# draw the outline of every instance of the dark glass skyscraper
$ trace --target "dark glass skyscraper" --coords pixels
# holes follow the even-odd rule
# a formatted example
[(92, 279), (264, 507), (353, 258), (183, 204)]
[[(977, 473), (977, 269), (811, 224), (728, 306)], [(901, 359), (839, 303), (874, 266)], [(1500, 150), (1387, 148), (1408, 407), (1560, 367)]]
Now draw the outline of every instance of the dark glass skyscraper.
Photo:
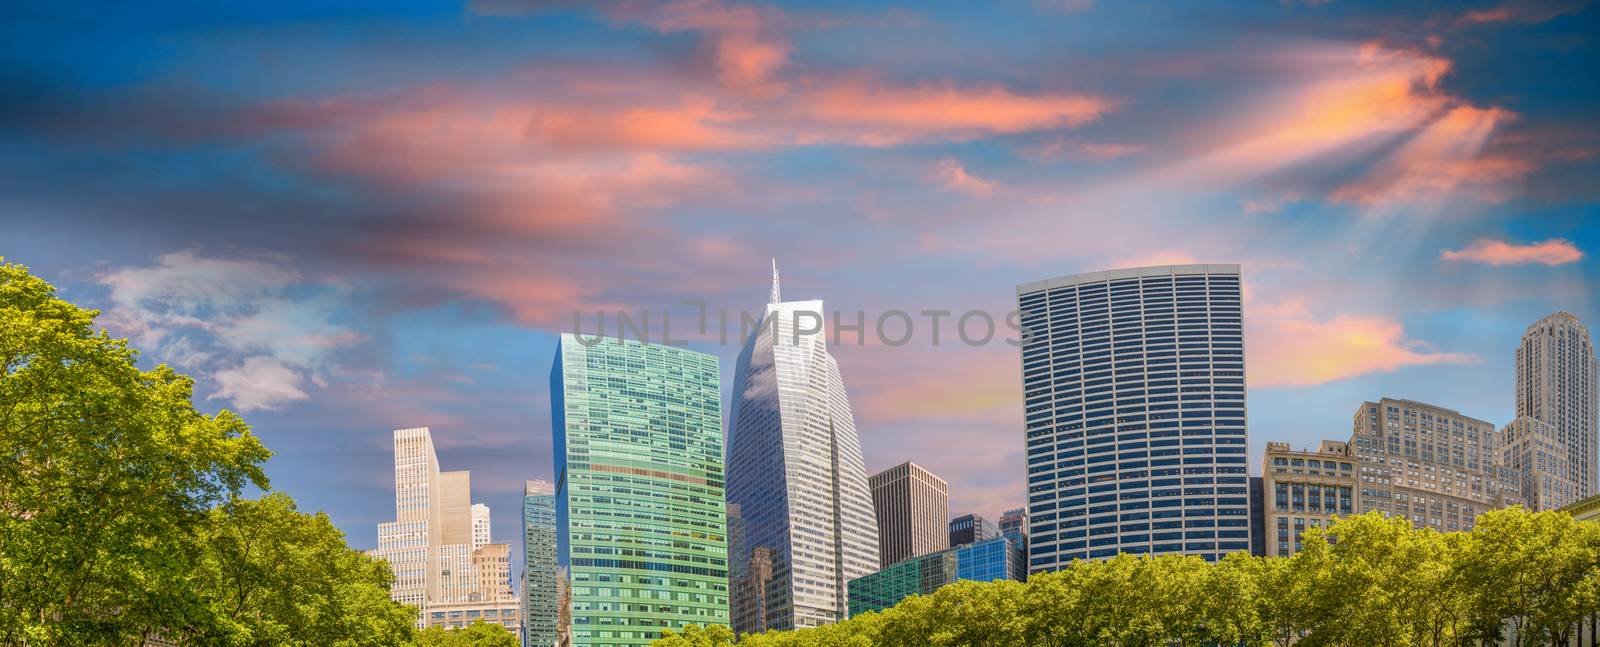
[(1245, 377), (1240, 274), (1238, 265), (1178, 265), (1095, 272), (1028, 283), (1016, 290), (1025, 334), (1022, 352), (1029, 496), (1029, 572), (1053, 571), (1079, 558), (1105, 558), (1119, 553), (1194, 554), (1210, 559), (1250, 548), (1246, 451)]

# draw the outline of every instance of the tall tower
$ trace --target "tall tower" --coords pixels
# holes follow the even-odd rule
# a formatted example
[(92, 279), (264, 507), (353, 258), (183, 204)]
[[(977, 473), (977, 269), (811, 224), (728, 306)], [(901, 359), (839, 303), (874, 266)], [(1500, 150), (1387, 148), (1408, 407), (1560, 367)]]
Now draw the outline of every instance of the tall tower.
[(523, 515), (524, 575), (522, 579), (524, 647), (544, 647), (554, 644), (558, 640), (559, 618), (557, 572), (556, 506), (554, 488), (550, 483), (540, 480), (525, 481)]
[(884, 568), (914, 556), (935, 552), (949, 547), (948, 518), (948, 487), (945, 481), (913, 462), (908, 461), (873, 475), (869, 479), (879, 532), (880, 564)]
[(744, 531), (739, 554), (732, 556), (733, 576), (744, 583), (767, 569), (762, 556), (770, 560), (770, 578), (761, 599), (765, 611), (759, 619), (750, 604), (735, 610), (734, 628), (740, 632), (815, 627), (847, 618), (847, 581), (879, 569), (878, 529), (852, 412), (835, 359), (827, 351), (822, 301), (782, 301), (775, 268), (770, 304), (737, 361), (729, 422), (728, 499), (741, 507)]
[[(1580, 499), (1596, 494), (1597, 464), (1600, 460), (1600, 429), (1597, 380), (1596, 356), (1589, 332), (1574, 315), (1560, 310), (1537, 321), (1526, 330), (1516, 353), (1516, 414), (1519, 419), (1530, 418), (1548, 425), (1557, 443), (1566, 445), (1566, 458), (1559, 467), (1558, 480), (1567, 482), (1576, 488), (1575, 498)], [(1529, 430), (1538, 426), (1524, 423)]]
[(577, 647), (644, 647), (659, 638), (663, 628), (728, 623), (727, 514), (724, 487), (720, 376), (717, 357), (679, 348), (612, 339), (589, 341), (567, 334), (561, 337), (551, 375), (554, 450), (556, 473), (557, 558), (570, 577), (571, 644)]
[(1095, 272), (1027, 283), (1017, 287), (1023, 333), (1022, 360), (1029, 495), (1029, 571), (1054, 571), (1079, 558), (1105, 558), (1121, 552), (1151, 554), (1196, 554), (1209, 560), (1250, 548), (1246, 435), (1245, 375), (1240, 274), (1238, 265), (1175, 265)]
[[(440, 587), (438, 570), (436, 566), (441, 535), (437, 498), (440, 485), (440, 468), (428, 427), (397, 429), (393, 433), (395, 476), (396, 521), (378, 524), (378, 548), (371, 553), (389, 562), (397, 578), (390, 595), (396, 601), (423, 609), (430, 598), (438, 598)], [(423, 626), (423, 619), (419, 612), (418, 627)]]

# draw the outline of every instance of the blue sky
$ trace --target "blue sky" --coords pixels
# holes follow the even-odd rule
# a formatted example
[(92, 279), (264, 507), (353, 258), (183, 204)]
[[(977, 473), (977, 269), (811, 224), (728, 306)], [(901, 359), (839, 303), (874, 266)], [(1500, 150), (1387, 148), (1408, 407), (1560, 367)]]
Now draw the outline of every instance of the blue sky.
[[(500, 538), (514, 541), (521, 480), (551, 477), (547, 375), (557, 334), (571, 329), (573, 312), (672, 313), (675, 337), (703, 300), (712, 311), (757, 311), (767, 298), (769, 259), (778, 258), (788, 298), (820, 298), (842, 313), (1010, 311), (1016, 284), (1080, 271), (1172, 262), (1242, 263), (1246, 278), (1250, 440), (1256, 458), (1264, 442), (1345, 438), (1354, 408), (1383, 395), (1429, 401), (1502, 425), (1511, 417), (1512, 352), (1525, 325), (1559, 308), (1600, 321), (1592, 293), (1600, 235), (1600, 81), (1594, 64), (1599, 11), (1583, 3), (1432, 3), (1411, 9), (1360, 1), (1142, 4), (1051, 2), (772, 5), (700, 0), (582, 3), (488, 0), (477, 3), (282, 3), (237, 7), (185, 2), (91, 8), (10, 6), (0, 35), (0, 255), (30, 266), (146, 352), (195, 376), (200, 407), (240, 409), (275, 454), (267, 473), (308, 509), (326, 509), (359, 547), (375, 543), (375, 524), (393, 517), (390, 429), (431, 426), (445, 469), (470, 469)], [(915, 459), (951, 482), (952, 512), (994, 515), (1023, 500), (1017, 351), (999, 342), (972, 348), (920, 330), (910, 343), (837, 346), (870, 469)], [(739, 345), (690, 334), (731, 373)]]

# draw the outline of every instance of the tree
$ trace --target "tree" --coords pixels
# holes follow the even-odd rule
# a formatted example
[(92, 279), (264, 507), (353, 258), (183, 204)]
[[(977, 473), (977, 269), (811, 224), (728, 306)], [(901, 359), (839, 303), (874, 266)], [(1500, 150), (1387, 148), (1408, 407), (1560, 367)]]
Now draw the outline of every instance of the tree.
[(698, 625), (688, 625), (680, 632), (669, 629), (664, 630), (662, 637), (653, 643), (656, 647), (723, 647), (733, 645), (735, 641), (734, 631), (723, 625), (708, 625), (703, 627)]
[(21, 266), (0, 262), (0, 501), (0, 644), (127, 645), (146, 633), (193, 616), (202, 603), (187, 581), (202, 552), (197, 531), (206, 521), (208, 509), (238, 494), (248, 483), (265, 489), (268, 483), (259, 465), (270, 456), (241, 419), (226, 411), (208, 417), (192, 405), (192, 380), (163, 365), (147, 371), (136, 367), (138, 352), (94, 327), (95, 311), (79, 308), (57, 297), (54, 288)]
[(513, 633), (498, 625), (486, 623), (481, 619), (460, 629), (446, 629), (434, 627), (416, 632), (416, 644), (420, 647), (520, 647), (520, 641)]
[(194, 579), (195, 592), (207, 603), (203, 613), (189, 627), (167, 633), (188, 643), (246, 646), (290, 645), (356, 647), (404, 644), (410, 640), (417, 609), (391, 601), (389, 592), (394, 577), (388, 564), (348, 548), (342, 532), (323, 514), (301, 514), (287, 495), (273, 492), (258, 500), (239, 499), (211, 511), (201, 539), (205, 550)]
[(1482, 514), (1469, 538), (1465, 539), (1457, 567), (1465, 586), (1472, 591), (1470, 604), (1474, 628), (1479, 638), (1498, 639), (1503, 627), (1511, 631), (1514, 646), (1544, 643), (1566, 645), (1578, 622), (1600, 610), (1600, 581), (1600, 526), (1575, 521), (1568, 513), (1550, 511), (1534, 513), (1516, 507)]

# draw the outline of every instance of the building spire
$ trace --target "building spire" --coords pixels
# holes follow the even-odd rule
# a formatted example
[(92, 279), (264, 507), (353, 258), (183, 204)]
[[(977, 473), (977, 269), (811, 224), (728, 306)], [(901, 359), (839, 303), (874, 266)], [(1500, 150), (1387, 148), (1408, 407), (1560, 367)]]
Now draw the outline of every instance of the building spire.
[(781, 292), (779, 282), (779, 274), (776, 265), (775, 257), (772, 261), (772, 285), (771, 290), (770, 303), (776, 304), (781, 302)]

